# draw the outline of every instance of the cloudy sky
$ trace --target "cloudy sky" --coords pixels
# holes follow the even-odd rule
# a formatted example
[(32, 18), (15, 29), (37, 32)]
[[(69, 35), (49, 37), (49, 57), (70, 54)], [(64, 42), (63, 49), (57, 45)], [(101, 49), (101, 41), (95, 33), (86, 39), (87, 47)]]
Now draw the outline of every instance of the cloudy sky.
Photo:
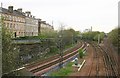
[(21, 8), (23, 8), (23, 11), (31, 11), (32, 15), (33, 15), (37, 18), (39, 18), (48, 23), (52, 24), (52, 20), (53, 22), (54, 28), (57, 30), (61, 24), (65, 25), (65, 28), (72, 28), (76, 30), (82, 31), (84, 30), (92, 27), (94, 31), (101, 31), (108, 32), (112, 30), (114, 28), (118, 26), (118, 4), (119, 0), (2, 0), (1, 2), (3, 3), (3, 7), (6, 8), (10, 5), (13, 5), (14, 7), (14, 9)]

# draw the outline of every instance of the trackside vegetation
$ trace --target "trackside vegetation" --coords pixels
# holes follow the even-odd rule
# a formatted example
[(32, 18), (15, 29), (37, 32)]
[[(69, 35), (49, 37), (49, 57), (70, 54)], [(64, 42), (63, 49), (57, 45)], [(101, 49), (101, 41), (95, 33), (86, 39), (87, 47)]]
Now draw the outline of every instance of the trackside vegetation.
[(86, 32), (82, 33), (82, 39), (85, 40), (94, 41), (98, 41), (98, 36), (100, 40), (100, 42), (101, 42), (105, 36), (105, 33), (104, 32), (94, 31), (88, 31), (90, 32)]
[(85, 55), (83, 50), (81, 49), (77, 52), (79, 52), (79, 57), (82, 58), (83, 58), (84, 54)]
[(60, 69), (57, 71), (52, 72), (50, 75), (50, 76), (54, 76), (51, 78), (55, 78), (57, 76), (67, 76), (71, 73), (73, 72), (72, 69), (72, 64), (74, 63), (70, 62), (65, 66), (65, 67)]

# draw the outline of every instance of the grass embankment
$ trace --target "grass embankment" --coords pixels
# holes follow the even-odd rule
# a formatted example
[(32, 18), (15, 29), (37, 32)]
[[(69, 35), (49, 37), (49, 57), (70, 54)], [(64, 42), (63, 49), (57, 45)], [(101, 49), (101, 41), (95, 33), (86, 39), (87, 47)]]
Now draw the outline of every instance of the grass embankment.
[(65, 67), (60, 69), (57, 71), (52, 72), (50, 75), (51, 76), (67, 76), (71, 73), (73, 72), (72, 69), (72, 64), (74, 63), (70, 62), (65, 66)]

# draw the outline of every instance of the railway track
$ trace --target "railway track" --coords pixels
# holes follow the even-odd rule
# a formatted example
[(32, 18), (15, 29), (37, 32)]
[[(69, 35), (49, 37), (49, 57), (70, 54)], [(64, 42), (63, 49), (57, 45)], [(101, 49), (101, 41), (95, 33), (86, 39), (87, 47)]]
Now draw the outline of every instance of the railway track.
[[(35, 76), (40, 76), (49, 70), (51, 70), (49, 69), (55, 66), (60, 64), (59, 63), (61, 59), (59, 59), (59, 55), (57, 55), (53, 57), (53, 59), (48, 62), (43, 63), (39, 63), (32, 65), (31, 65), (27, 67), (26, 67), (28, 71), (32, 72)], [(83, 48), (87, 45), (83, 44), (82, 47), (79, 43), (79, 45), (76, 45), (78, 46), (74, 48), (70, 50), (69, 50), (64, 53), (62, 61), (64, 62), (74, 56), (78, 54), (78, 50), (81, 48)]]
[[(46, 59), (33, 63), (26, 66), (27, 69), (30, 69), (36, 67), (41, 64), (43, 64), (47, 62), (51, 61), (58, 58), (59, 56), (59, 54), (55, 54), (57, 55), (54, 55)], [(83, 44), (83, 42), (81, 42), (78, 44), (73, 48), (72, 48), (65, 50), (66, 51), (62, 53), (65, 55), (73, 51), (82, 46), (81, 44)]]
[(111, 61), (114, 72), (117, 77), (118, 73), (118, 61), (116, 57), (115, 59), (114, 51), (111, 50), (109, 46), (105, 47), (107, 48), (101, 47), (102, 48), (108, 53), (106, 54), (108, 54)]
[[(117, 77), (118, 76), (118, 72), (116, 68), (116, 63), (117, 65), (116, 60), (115, 62), (113, 57), (115, 56), (111, 55), (110, 54), (109, 50), (106, 50), (106, 49), (102, 47), (97, 44), (93, 43), (90, 43), (94, 49), (93, 59), (92, 63), (92, 67), (90, 69), (88, 76), (97, 76), (95, 77), (101, 76), (100, 72), (101, 74), (101, 72), (105, 72), (105, 74), (103, 73), (102, 75), (108, 77), (108, 78), (112, 76), (113, 77)], [(102, 68), (101, 68), (101, 64), (104, 64), (104, 66), (102, 66), (103, 68), (104, 69), (106, 70), (101, 70)], [(103, 61), (102, 59), (100, 63), (101, 56), (99, 55), (103, 55), (102, 56)]]
[(92, 43), (90, 43), (91, 45), (94, 49), (92, 61), (92, 64), (88, 73), (89, 78), (90, 76), (94, 76), (98, 77), (99, 75), (99, 68), (100, 70), (99, 65), (99, 55), (98, 50), (96, 45)]
[[(118, 71), (115, 65), (118, 63), (115, 61), (113, 61), (114, 57), (112, 54), (108, 54), (110, 53), (109, 50), (107, 50), (104, 48), (100, 46), (97, 47), (100, 48), (104, 55), (104, 57), (106, 64), (105, 64), (108, 72), (106, 72), (106, 76), (109, 78), (111, 76), (113, 76), (117, 77), (118, 75)], [(111, 58), (111, 56), (112, 56), (112, 57)]]

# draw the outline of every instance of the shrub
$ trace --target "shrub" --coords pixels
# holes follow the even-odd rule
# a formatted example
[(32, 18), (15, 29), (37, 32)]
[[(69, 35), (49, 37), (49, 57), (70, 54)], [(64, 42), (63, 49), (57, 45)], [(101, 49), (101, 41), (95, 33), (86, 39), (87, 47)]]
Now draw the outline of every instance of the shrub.
[(78, 52), (79, 52), (79, 57), (82, 58), (83, 58), (84, 54), (81, 48)]

